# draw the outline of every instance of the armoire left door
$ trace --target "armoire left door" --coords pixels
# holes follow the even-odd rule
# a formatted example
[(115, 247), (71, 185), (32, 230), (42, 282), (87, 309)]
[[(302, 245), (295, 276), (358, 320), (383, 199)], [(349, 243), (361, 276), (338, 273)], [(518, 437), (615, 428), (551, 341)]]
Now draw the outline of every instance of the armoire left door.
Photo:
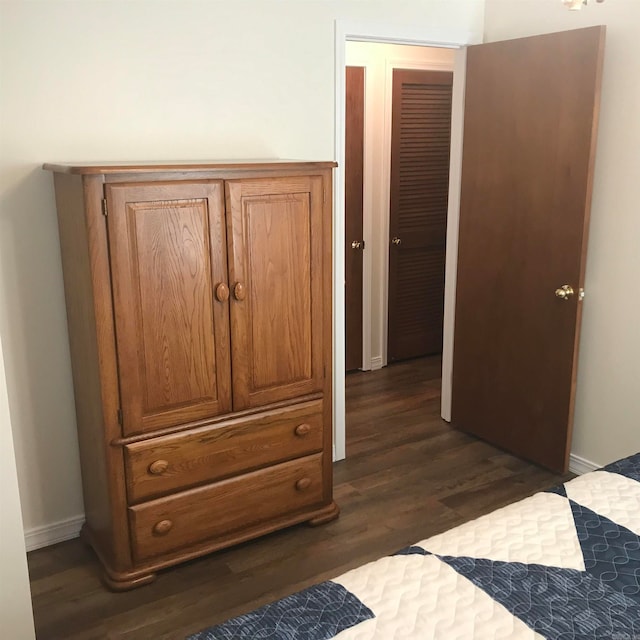
[(160, 182), (106, 185), (109, 239), (123, 430), (124, 435), (143, 432), (208, 418), (232, 410), (226, 237), (222, 181)]

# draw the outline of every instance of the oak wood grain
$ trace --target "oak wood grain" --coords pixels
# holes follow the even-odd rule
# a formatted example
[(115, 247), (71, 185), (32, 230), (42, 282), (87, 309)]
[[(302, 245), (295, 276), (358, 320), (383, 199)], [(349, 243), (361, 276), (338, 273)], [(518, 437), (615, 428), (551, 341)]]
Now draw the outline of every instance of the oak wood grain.
[[(159, 570), (301, 522), (326, 523), (340, 513), (332, 497), (331, 308), (331, 163), (216, 166), (195, 163), (178, 168), (131, 166), (101, 173), (54, 166), (60, 220), (70, 325), (87, 521), (82, 536), (93, 548), (103, 566), (105, 584), (117, 591), (151, 583)], [(257, 346), (250, 377), (267, 386), (275, 381), (281, 393), (265, 394), (246, 406), (241, 390), (232, 397), (231, 354), (239, 339), (230, 332), (229, 309), (232, 304), (259, 306), (261, 317), (249, 316), (252, 342)], [(233, 241), (232, 211), (224, 211), (223, 182), (241, 179), (247, 200), (268, 202), (248, 226), (252, 241), (238, 244)], [(236, 516), (213, 532), (190, 497), (194, 491), (212, 496), (223, 486), (243, 487), (233, 505)], [(246, 264), (247, 282), (230, 280), (227, 264), (227, 246), (242, 264)], [(153, 550), (131, 553), (136, 540), (147, 535), (172, 542)], [(311, 463), (314, 476), (294, 477), (283, 490), (283, 470)], [(252, 503), (254, 478), (265, 478), (266, 489), (258, 507)], [(232, 507), (223, 498), (209, 501), (222, 511), (207, 514), (220, 522)], [(136, 529), (138, 514), (159, 516), (150, 528)], [(159, 503), (171, 505), (173, 516), (154, 511)], [(246, 355), (239, 349), (233, 367), (241, 370)], [(268, 276), (274, 269), (284, 275), (281, 282)], [(279, 333), (278, 322), (287, 322), (287, 333)], [(250, 287), (256, 271), (258, 287)]]
[(139, 560), (144, 560), (197, 543), (202, 540), (213, 540), (218, 536), (225, 536), (238, 530), (261, 524), (284, 514), (295, 512), (322, 503), (322, 453), (287, 462), (194, 489), (129, 507), (132, 531), (132, 546), (135, 557)]
[(308, 161), (269, 159), (265, 160), (229, 161), (222, 160), (195, 162), (191, 161), (115, 162), (59, 163), (43, 163), (43, 169), (58, 173), (66, 173), (82, 175), (137, 174), (147, 173), (180, 172), (186, 174), (200, 173), (204, 171), (216, 171), (225, 177), (232, 171), (236, 170), (246, 173), (253, 170), (264, 174), (266, 172), (297, 171), (303, 173), (313, 172), (324, 169), (337, 167), (337, 163), (330, 161)]
[(108, 285), (109, 265), (105, 222), (101, 212), (102, 181), (96, 176), (84, 181), (79, 177), (56, 174), (54, 179), (63, 271), (77, 422), (83, 482), (83, 496), (87, 524), (92, 530), (96, 547), (112, 566), (122, 569), (131, 563), (126, 515), (121, 507), (124, 500), (124, 478), (122, 466), (122, 452), (109, 446), (111, 440), (121, 436), (117, 415), (119, 398), (114, 347), (114, 334), (111, 292)]
[(266, 412), (248, 418), (230, 419), (219, 425), (203, 427), (174, 435), (153, 438), (125, 446), (124, 451), (128, 496), (131, 504), (180, 489), (184, 489), (315, 452), (322, 450), (322, 401), (315, 401)]
[(322, 320), (323, 316), (322, 259), (323, 178), (311, 177), (268, 179), (250, 181), (236, 180), (226, 182), (227, 220), (229, 243), (229, 277), (232, 288), (240, 284), (245, 293), (241, 298), (235, 297), (231, 305), (231, 342), (234, 410), (241, 409), (314, 392), (322, 389)]
[(109, 213), (110, 246), (122, 396), (123, 429), (128, 434), (160, 428), (228, 412), (231, 408), (228, 307), (226, 303), (213, 298), (214, 289), (227, 282), (224, 215), (221, 182), (186, 183), (182, 182), (150, 185), (128, 185), (108, 186), (106, 190)]

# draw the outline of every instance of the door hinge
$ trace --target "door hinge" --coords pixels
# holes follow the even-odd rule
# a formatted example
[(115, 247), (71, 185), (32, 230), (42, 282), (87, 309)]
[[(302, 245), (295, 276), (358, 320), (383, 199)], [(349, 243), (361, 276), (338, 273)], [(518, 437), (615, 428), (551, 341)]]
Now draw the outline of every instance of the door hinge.
[(107, 202), (106, 198), (103, 198), (102, 201), (102, 214), (105, 216), (109, 215), (108, 214)]
[(118, 422), (122, 427), (123, 423), (123, 414), (121, 409), (118, 409), (117, 412), (117, 418)]
[(326, 189), (323, 189), (323, 204), (326, 204)]

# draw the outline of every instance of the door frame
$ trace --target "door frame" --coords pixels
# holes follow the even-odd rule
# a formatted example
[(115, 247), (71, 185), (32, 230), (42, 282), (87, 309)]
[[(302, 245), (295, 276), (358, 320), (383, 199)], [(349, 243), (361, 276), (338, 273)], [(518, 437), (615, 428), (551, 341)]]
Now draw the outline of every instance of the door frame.
[[(344, 197), (345, 191), (344, 161), (345, 157), (345, 49), (347, 40), (393, 44), (451, 48), (460, 49), (463, 53), (465, 46), (482, 42), (470, 33), (454, 29), (440, 30), (436, 28), (425, 31), (408, 26), (355, 23), (335, 20), (335, 155), (338, 165), (334, 175), (333, 212), (333, 363), (333, 422), (334, 426), (333, 455), (334, 461), (346, 458), (345, 354), (345, 299), (344, 295), (345, 265), (344, 259), (345, 225)], [(445, 303), (443, 367), (442, 418), (450, 420), (451, 371), (457, 251), (462, 132), (463, 95), (460, 90), (464, 79), (459, 72), (464, 70), (464, 55), (457, 55), (454, 67), (454, 109), (452, 115), (451, 145), (459, 143), (460, 147), (457, 162), (452, 162), (450, 173), (447, 239), (447, 259), (445, 273)], [(456, 101), (456, 88), (460, 98)]]

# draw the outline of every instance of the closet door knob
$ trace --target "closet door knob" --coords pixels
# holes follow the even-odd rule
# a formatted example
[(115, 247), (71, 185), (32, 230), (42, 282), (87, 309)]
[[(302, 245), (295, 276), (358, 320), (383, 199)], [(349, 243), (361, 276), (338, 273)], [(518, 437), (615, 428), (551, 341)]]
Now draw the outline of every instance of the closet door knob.
[(235, 298), (235, 299), (239, 301), (243, 301), (245, 299), (246, 295), (246, 291), (244, 285), (239, 282), (234, 285), (233, 293)]
[(311, 431), (311, 427), (308, 423), (304, 423), (297, 426), (294, 431), (296, 436), (300, 436), (300, 437), (304, 436), (310, 432)]
[(165, 535), (172, 529), (173, 525), (172, 521), (167, 519), (168, 520), (162, 520), (154, 525), (153, 530), (154, 534), (159, 535)]
[(159, 459), (150, 464), (148, 468), (148, 472), (153, 475), (160, 475), (164, 473), (167, 469), (169, 465), (169, 462), (165, 460)]
[(570, 285), (566, 284), (555, 290), (555, 296), (560, 299), (567, 301), (574, 295), (574, 289)]
[(304, 491), (310, 487), (312, 482), (310, 478), (306, 477), (302, 478), (296, 482), (295, 486), (296, 490), (300, 491)]
[(221, 283), (217, 285), (215, 291), (216, 299), (220, 302), (226, 302), (229, 298), (230, 293), (228, 287), (225, 283)]

